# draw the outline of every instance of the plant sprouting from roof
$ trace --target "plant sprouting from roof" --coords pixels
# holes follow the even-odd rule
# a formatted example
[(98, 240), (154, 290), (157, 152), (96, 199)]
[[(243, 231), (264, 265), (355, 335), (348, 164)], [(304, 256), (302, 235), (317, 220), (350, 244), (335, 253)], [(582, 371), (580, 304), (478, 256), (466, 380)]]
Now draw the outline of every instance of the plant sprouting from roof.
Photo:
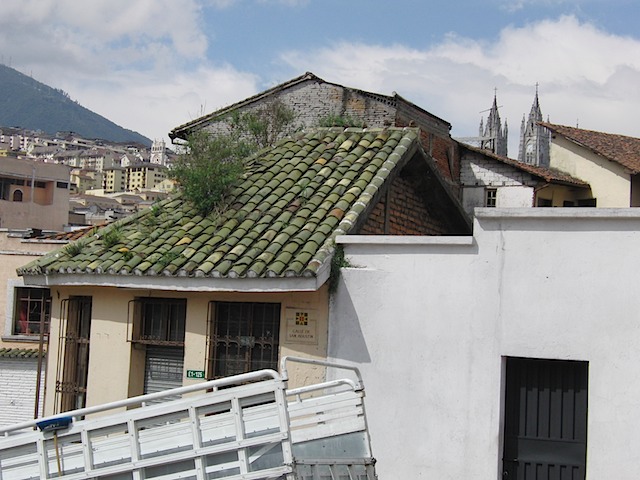
[(103, 246), (108, 249), (116, 245), (121, 242), (123, 236), (123, 232), (121, 227), (118, 225), (110, 228), (103, 234), (102, 238)]
[(231, 189), (239, 179), (243, 171), (243, 164), (242, 159), (252, 153), (250, 146), (245, 142), (230, 135), (214, 135), (205, 131), (200, 131), (191, 135), (188, 140), (188, 153), (181, 156), (175, 161), (170, 171), (170, 175), (179, 184), (184, 196), (196, 209), (200, 214), (205, 215), (212, 211), (215, 206), (223, 201)]
[(291, 133), (291, 129), (292, 123), (295, 117), (294, 111), (279, 100), (273, 100), (260, 107), (254, 109), (243, 111), (234, 111), (229, 117), (229, 124), (232, 134), (242, 139), (250, 144), (252, 148), (257, 150), (272, 145), (283, 136)]
[(65, 253), (71, 257), (74, 257), (78, 255), (82, 252), (84, 248), (87, 244), (87, 240), (84, 238), (82, 238), (65, 246), (64, 249)]
[(286, 132), (294, 117), (293, 111), (279, 101), (272, 101), (258, 108), (243, 112), (237, 111), (226, 117), (227, 133), (213, 133), (203, 130), (196, 131), (189, 136), (186, 146), (186, 152), (175, 161), (169, 173), (178, 184), (185, 198), (192, 203), (198, 212), (203, 216), (212, 212), (216, 206), (224, 205), (224, 201), (231, 189), (239, 180), (244, 170), (243, 160), (262, 148), (272, 144)]

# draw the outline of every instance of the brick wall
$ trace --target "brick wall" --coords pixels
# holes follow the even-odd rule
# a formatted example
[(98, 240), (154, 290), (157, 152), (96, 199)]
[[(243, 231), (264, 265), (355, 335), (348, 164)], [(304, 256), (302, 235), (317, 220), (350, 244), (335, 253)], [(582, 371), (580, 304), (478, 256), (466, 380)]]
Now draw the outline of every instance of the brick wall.
[(459, 196), (460, 158), (458, 150), (455, 143), (448, 134), (445, 135), (440, 132), (440, 128), (431, 129), (428, 123), (423, 124), (403, 115), (396, 119), (395, 125), (399, 127), (414, 126), (420, 128), (420, 140), (424, 151), (432, 157), (440, 173), (452, 190), (454, 196)]
[(389, 230), (385, 233), (385, 221), (386, 197), (382, 198), (375, 206), (367, 221), (360, 230), (359, 234), (366, 235), (435, 235), (447, 233), (445, 225), (428, 210), (422, 197), (416, 193), (410, 179), (399, 176), (392, 182), (389, 203)]
[[(33, 419), (36, 386), (37, 368), (37, 358), (0, 358), (0, 425), (8, 425)], [(44, 387), (44, 373), (41, 378)], [(43, 399), (41, 397), (41, 409)]]

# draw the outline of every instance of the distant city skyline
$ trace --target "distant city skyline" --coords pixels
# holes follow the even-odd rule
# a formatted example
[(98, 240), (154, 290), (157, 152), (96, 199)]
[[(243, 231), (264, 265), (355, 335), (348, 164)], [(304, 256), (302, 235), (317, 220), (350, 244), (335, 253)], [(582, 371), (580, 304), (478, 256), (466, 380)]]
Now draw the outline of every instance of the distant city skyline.
[(492, 0), (488, 2), (400, 0), (396, 2), (317, 0), (221, 0), (172, 2), (168, 0), (108, 1), (98, 0), (81, 5), (70, 0), (6, 1), (0, 21), (0, 56), (4, 63), (54, 88), (62, 89), (84, 106), (124, 127), (152, 138), (164, 138), (175, 127), (309, 71), (331, 82), (389, 95), (395, 92), (452, 124), (453, 137), (475, 136), (481, 118), (492, 103), (496, 87), (501, 119), (509, 122), (509, 156), (517, 159), (520, 122), (531, 106), (538, 82), (541, 113), (553, 123), (640, 137), (635, 111), (640, 101), (640, 37), (637, 31), (640, 5), (633, 0)]

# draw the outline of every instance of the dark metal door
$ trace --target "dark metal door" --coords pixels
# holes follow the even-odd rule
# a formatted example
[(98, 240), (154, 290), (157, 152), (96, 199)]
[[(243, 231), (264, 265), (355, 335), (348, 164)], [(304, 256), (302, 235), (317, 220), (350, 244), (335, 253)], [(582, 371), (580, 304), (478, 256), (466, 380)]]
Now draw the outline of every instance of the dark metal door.
[(514, 358), (507, 358), (503, 463), (503, 478), (518, 480), (585, 480), (586, 459), (588, 362)]

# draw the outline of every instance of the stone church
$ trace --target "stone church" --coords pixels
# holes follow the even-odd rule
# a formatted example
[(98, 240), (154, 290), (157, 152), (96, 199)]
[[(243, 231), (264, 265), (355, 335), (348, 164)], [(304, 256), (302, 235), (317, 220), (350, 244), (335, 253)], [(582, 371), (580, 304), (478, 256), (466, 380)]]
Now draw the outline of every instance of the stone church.
[[(520, 140), (517, 161), (531, 165), (545, 167), (549, 167), (550, 133), (540, 122), (544, 122), (539, 102), (538, 89), (536, 84), (536, 91), (533, 103), (528, 118), (523, 115), (520, 132)], [(494, 94), (493, 104), (489, 112), (486, 123), (481, 118), (479, 130), (480, 148), (486, 149), (497, 155), (504, 157), (508, 156), (507, 148), (508, 142), (508, 126), (506, 121), (502, 123), (498, 110), (497, 95)]]
[(523, 115), (521, 126), (520, 140), (518, 156), (518, 161), (532, 165), (544, 167), (549, 167), (550, 151), (550, 131), (539, 123), (544, 121), (543, 119), (539, 101), (537, 84), (535, 96), (528, 118)]

